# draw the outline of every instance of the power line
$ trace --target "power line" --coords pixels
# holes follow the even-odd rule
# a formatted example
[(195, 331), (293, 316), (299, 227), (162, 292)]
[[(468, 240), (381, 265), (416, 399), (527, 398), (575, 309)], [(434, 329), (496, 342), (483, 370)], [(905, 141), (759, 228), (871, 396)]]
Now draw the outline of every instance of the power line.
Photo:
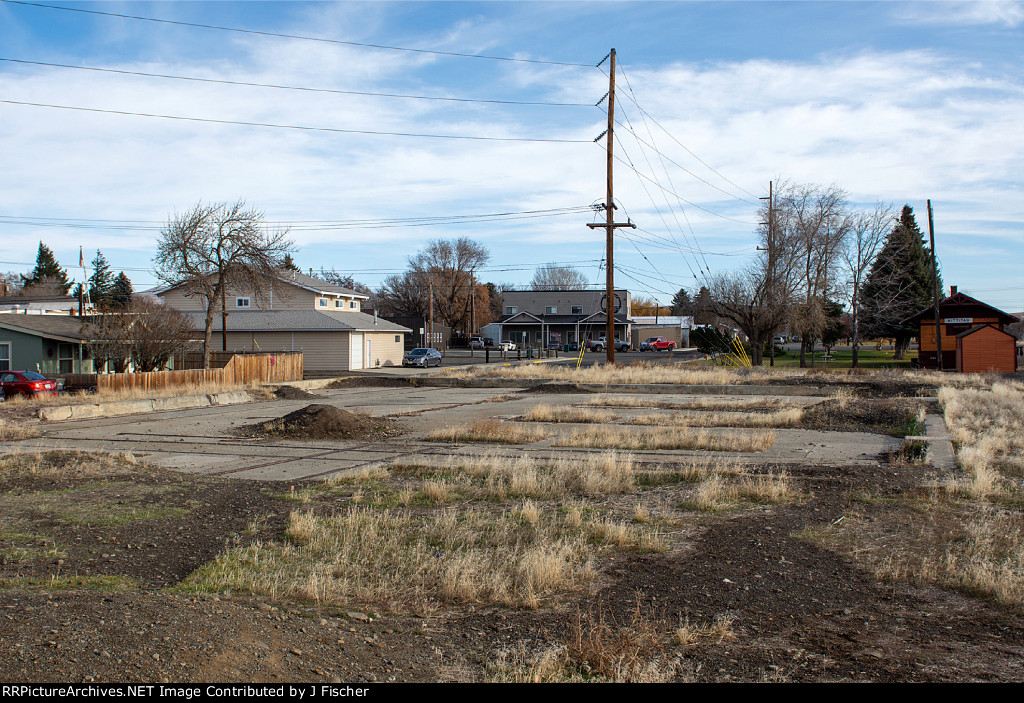
[(754, 198), (759, 197), (727, 178), (713, 167), (702, 159), (695, 153), (687, 147), (645, 110), (639, 104), (635, 98), (635, 96), (623, 69), (622, 72), (630, 94), (627, 98), (633, 103), (642, 114), (648, 118), (682, 148), (695, 159), (722, 179), (739, 190)]
[(15, 105), (128, 116), (155, 118), (183, 121), (229, 125), (335, 133), (459, 140), (514, 142), (569, 143), (590, 143), (591, 140), (580, 140), (545, 138), (498, 137), (393, 132), (304, 126), (191, 117), (81, 107), (6, 100), (0, 100), (0, 103)]
[[(267, 226), (281, 226), (300, 231), (322, 231), (342, 229), (370, 229), (409, 226), (432, 226), (523, 219), (577, 215), (590, 210), (590, 206), (573, 206), (553, 209), (479, 214), (337, 221), (325, 220), (291, 221), (266, 221)], [(130, 230), (135, 231), (157, 231), (163, 228), (165, 222), (150, 220), (128, 220), (42, 217), (34, 216), (16, 216), (0, 215), (0, 225), (22, 225), (46, 227), (64, 227), (80, 229)]]
[(382, 45), (301, 35), (295, 35), (205, 24), (123, 14), (26, 2), (22, 0), (0, 0), (10, 4), (54, 10), (103, 16), (196, 28), (247, 34), (269, 37), (290, 39), (385, 50), (446, 56), (452, 57), (566, 66), (574, 67), (593, 68), (592, 64), (508, 57), (433, 50)]
[(0, 61), (30, 65), (108, 73), (121, 75), (167, 79), (214, 84), (277, 89), (307, 92), (348, 95), (440, 101), (527, 106), (579, 107), (594, 107), (588, 103), (567, 103), (532, 101), (522, 101), (434, 96), (332, 89), (216, 79), (154, 73), (107, 68), (83, 66), (5, 58), (0, 58)]

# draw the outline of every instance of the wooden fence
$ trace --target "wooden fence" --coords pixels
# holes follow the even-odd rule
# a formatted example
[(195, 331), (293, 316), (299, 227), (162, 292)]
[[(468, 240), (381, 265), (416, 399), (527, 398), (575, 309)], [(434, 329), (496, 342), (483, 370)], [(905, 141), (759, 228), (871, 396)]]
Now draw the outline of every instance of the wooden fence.
[(270, 383), (303, 380), (303, 352), (281, 352), (276, 353), (242, 354), (219, 354), (230, 358), (218, 360), (220, 367), (207, 369), (198, 368), (138, 373), (75, 375), (64, 375), (66, 388), (70, 389), (95, 387), (98, 391), (155, 390), (184, 386), (210, 384), (231, 385), (253, 383)]

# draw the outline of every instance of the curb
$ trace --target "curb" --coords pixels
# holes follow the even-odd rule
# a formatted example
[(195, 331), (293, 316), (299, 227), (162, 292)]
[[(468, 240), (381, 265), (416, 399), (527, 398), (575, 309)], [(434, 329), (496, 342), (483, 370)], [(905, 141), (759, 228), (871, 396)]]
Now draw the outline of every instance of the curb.
[(166, 411), (192, 409), (213, 406), (224, 406), (251, 402), (251, 397), (245, 392), (236, 391), (215, 394), (121, 401), (106, 403), (58, 406), (40, 409), (37, 414), (42, 421), (54, 422)]

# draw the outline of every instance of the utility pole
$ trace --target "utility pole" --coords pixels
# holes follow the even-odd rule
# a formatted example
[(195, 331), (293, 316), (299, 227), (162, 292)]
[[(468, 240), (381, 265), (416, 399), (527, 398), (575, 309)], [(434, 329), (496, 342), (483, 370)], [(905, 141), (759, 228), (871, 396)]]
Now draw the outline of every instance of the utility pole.
[(936, 346), (937, 370), (941, 372), (943, 369), (942, 337), (940, 323), (940, 303), (937, 273), (937, 263), (935, 250), (933, 224), (933, 216), (930, 198), (927, 201), (929, 233), (933, 272), (933, 291)]
[[(767, 198), (762, 197), (758, 199), (768, 200), (768, 217), (766, 223), (761, 223), (767, 225), (767, 268), (765, 278), (765, 303), (769, 303), (768, 297), (773, 295), (774, 260), (775, 250), (773, 238), (774, 231), (773, 224), (773, 182), (769, 181), (769, 194)], [(770, 367), (774, 367), (774, 324), (769, 331)], [(771, 309), (767, 304), (766, 308)]]
[(429, 329), (428, 333), (429, 347), (434, 349), (434, 339), (433, 335), (434, 331), (433, 314), (433, 293), (432, 280), (429, 285)]
[(613, 182), (613, 162), (615, 85), (616, 69), (616, 51), (613, 47), (606, 59), (610, 59), (610, 74), (609, 90), (607, 95), (608, 105), (607, 112), (608, 116), (606, 133), (597, 137), (605, 136), (607, 156), (606, 165), (606, 201), (604, 205), (606, 220), (605, 224), (587, 224), (591, 229), (606, 228), (606, 293), (605, 297), (606, 329), (606, 361), (610, 364), (614, 363), (615, 350), (614, 346), (615, 334), (614, 330), (615, 316), (613, 241), (614, 229), (620, 227), (637, 228), (633, 223), (614, 223)]

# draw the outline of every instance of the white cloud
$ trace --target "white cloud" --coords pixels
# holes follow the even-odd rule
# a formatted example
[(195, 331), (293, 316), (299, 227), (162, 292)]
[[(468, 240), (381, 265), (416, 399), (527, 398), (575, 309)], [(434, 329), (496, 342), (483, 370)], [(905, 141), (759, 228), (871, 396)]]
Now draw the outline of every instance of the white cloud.
[(893, 9), (894, 16), (905, 21), (916, 24), (975, 25), (1000, 25), (1013, 28), (1021, 25), (1024, 20), (1024, 4), (1018, 0), (972, 0), (953, 2), (941, 0), (918, 0), (914, 2), (900, 4)]

